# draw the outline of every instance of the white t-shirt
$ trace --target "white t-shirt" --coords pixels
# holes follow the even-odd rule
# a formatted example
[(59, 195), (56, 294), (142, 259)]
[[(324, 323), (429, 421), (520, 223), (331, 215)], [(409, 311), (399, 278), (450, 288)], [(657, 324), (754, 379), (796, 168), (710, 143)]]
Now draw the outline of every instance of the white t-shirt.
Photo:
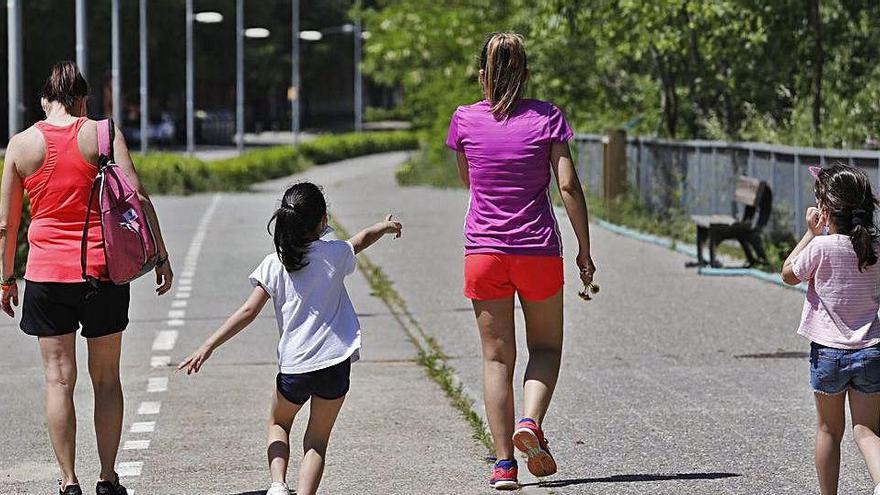
[(268, 255), (249, 277), (252, 284), (264, 288), (273, 301), (280, 337), (278, 348), (279, 369), (281, 373), (290, 374), (304, 373), (330, 367), (350, 358), (354, 361), (358, 360), (361, 341), (359, 321), (344, 284), (345, 277), (356, 270), (356, 259), (353, 247), (349, 242), (337, 240), (326, 241), (320, 239), (313, 242), (306, 257), (307, 266), (292, 273), (288, 273), (275, 252)]

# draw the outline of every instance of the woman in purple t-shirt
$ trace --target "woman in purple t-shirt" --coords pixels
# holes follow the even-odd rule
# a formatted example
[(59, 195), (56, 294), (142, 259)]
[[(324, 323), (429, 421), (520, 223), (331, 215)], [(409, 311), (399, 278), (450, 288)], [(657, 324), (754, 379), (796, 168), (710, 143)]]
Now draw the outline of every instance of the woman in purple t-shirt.
[[(541, 478), (556, 473), (556, 464), (547, 447), (541, 427), (558, 378), (563, 336), (563, 266), (561, 237), (550, 196), (551, 170), (555, 175), (562, 198), (580, 246), (576, 260), (582, 283), (591, 284), (595, 268), (591, 258), (587, 206), (567, 145), (573, 134), (561, 111), (549, 102), (522, 98), (528, 75), (526, 56), (521, 36), (497, 32), (486, 41), (481, 54), (479, 74), (486, 100), (457, 108), (451, 120), (446, 144), (456, 151), (461, 178), (470, 190), (470, 202), (465, 224), (465, 295), (472, 300), (482, 341), (485, 406), (498, 457), (489, 484), (498, 489), (518, 488), (514, 446), (528, 455), (528, 471)], [(524, 378), (524, 416), (515, 426), (512, 382), (516, 359), (514, 297), (518, 293), (525, 317), (529, 359)]]

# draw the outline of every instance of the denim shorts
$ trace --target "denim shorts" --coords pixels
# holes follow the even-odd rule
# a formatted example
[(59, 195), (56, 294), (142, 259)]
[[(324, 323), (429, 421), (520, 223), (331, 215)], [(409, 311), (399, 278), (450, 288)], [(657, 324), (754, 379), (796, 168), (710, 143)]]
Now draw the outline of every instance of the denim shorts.
[(880, 344), (862, 349), (840, 349), (827, 347), (816, 343), (812, 343), (810, 360), (811, 378), (811, 386), (815, 392), (832, 395), (842, 393), (851, 388), (856, 391), (865, 394), (875, 394), (880, 393)]

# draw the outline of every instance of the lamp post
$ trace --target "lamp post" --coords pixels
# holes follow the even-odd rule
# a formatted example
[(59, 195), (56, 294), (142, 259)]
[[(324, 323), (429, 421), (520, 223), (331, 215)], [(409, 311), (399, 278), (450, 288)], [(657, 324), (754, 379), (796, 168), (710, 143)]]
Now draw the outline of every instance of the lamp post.
[(300, 66), (299, 68), (300, 50), (299, 44), (300, 38), (300, 23), (299, 0), (291, 0), (292, 10), (291, 30), (292, 34), (291, 39), (292, 45), (291, 52), (292, 62), (291, 85), (291, 131), (293, 135), (294, 144), (299, 143), (300, 123)]
[(119, 0), (111, 0), (111, 62), (112, 108), (112, 118), (117, 125), (121, 125), (121, 107), (120, 54), (120, 35)]
[(76, 0), (75, 5), (76, 41), (76, 62), (79, 69), (86, 79), (88, 79), (88, 56), (87, 33), (86, 0)]
[(8, 134), (10, 138), (20, 130), (22, 124), (21, 113), (21, 96), (23, 84), (22, 59), (21, 18), (21, 0), (7, 0), (7, 9), (8, 83)]
[(189, 155), (193, 154), (195, 149), (194, 134), (194, 78), (193, 55), (193, 0), (186, 0), (186, 150)]
[(140, 106), (140, 148), (142, 153), (146, 153), (148, 149), (149, 135), (149, 113), (148, 70), (149, 66), (148, 61), (147, 0), (139, 0), (139, 34), (140, 82), (139, 86)]
[(361, 69), (362, 45), (362, 29), (359, 12), (357, 18), (354, 24), (354, 30), (353, 34), (354, 44), (353, 48), (354, 52), (354, 129), (356, 133), (362, 131), (362, 127), (363, 97), (362, 93), (363, 89)]
[(240, 155), (243, 151), (244, 143), (244, 33), (244, 13), (243, 0), (237, 0), (236, 3), (236, 142), (237, 150)]

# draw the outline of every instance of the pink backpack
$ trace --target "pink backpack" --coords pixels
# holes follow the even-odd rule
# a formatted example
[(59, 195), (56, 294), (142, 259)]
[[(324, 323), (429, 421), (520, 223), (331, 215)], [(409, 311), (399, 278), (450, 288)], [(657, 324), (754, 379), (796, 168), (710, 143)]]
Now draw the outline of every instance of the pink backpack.
[(117, 285), (125, 284), (145, 274), (154, 268), (158, 257), (158, 250), (152, 229), (144, 212), (137, 192), (132, 186), (125, 174), (114, 162), (113, 145), (115, 127), (111, 119), (105, 119), (97, 122), (99, 159), (97, 175), (92, 185), (82, 238), (81, 261), (83, 279), (97, 287), (97, 280), (87, 274), (87, 241), (92, 206), (96, 196), (98, 202), (105, 257), (110, 280)]

